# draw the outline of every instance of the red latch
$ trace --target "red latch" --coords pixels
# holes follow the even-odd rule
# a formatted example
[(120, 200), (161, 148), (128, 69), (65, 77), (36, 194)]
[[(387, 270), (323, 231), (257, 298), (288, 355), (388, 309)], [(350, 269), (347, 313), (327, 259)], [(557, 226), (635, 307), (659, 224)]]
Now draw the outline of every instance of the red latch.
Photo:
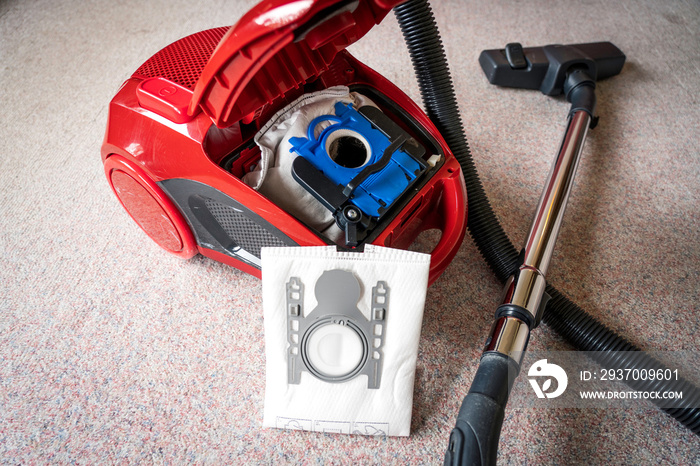
[(192, 120), (200, 110), (198, 106), (193, 115), (188, 115), (188, 109), (193, 93), (192, 91), (167, 79), (160, 77), (147, 78), (139, 84), (136, 93), (140, 106), (156, 113), (176, 123), (185, 123)]

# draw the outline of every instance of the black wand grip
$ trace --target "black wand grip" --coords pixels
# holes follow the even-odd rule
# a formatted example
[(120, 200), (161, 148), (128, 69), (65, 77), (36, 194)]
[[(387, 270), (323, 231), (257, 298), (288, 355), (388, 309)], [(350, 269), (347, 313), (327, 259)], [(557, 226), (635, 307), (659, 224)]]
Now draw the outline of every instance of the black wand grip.
[(495, 465), (501, 428), (511, 387), (518, 373), (518, 367), (515, 361), (504, 355), (496, 352), (483, 355), (469, 392), (464, 399), (458, 415), (456, 425), (451, 433), (444, 461), (444, 466), (471, 465)]

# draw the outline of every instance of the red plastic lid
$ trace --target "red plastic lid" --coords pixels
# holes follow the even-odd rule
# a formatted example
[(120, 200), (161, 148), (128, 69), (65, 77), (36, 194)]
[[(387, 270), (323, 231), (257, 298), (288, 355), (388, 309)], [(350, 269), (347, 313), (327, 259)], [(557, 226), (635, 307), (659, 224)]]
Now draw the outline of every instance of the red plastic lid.
[(400, 0), (270, 0), (261, 2), (238, 21), (222, 38), (202, 72), (195, 86), (188, 113), (194, 115), (198, 106), (220, 127), (227, 127), (256, 112), (290, 90), (298, 88), (327, 69), (337, 53), (364, 36), (374, 25), (379, 23)]

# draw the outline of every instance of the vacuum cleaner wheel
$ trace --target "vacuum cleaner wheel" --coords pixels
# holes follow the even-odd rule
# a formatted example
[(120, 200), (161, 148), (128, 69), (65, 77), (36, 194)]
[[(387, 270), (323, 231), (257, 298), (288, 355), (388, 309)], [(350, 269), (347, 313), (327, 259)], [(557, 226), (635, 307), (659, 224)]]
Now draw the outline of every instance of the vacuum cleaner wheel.
[(167, 251), (185, 259), (193, 257), (197, 252), (196, 241), (185, 219), (171, 200), (167, 196), (145, 172), (118, 155), (112, 155), (105, 161), (105, 169), (107, 177), (113, 190), (128, 213), (145, 232), (152, 239), (160, 246)]

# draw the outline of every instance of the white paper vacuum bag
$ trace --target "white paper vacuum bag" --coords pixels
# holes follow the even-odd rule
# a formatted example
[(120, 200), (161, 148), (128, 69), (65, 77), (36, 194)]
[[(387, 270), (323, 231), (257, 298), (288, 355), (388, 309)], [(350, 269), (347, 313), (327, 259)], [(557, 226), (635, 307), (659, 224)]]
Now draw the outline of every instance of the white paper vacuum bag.
[(427, 254), (367, 245), (362, 253), (337, 251), (335, 246), (275, 248), (262, 248), (262, 279), (266, 357), (266, 389), (263, 426), (267, 427), (350, 434), (408, 436), (410, 429), (416, 360), (427, 287), (430, 258)]

